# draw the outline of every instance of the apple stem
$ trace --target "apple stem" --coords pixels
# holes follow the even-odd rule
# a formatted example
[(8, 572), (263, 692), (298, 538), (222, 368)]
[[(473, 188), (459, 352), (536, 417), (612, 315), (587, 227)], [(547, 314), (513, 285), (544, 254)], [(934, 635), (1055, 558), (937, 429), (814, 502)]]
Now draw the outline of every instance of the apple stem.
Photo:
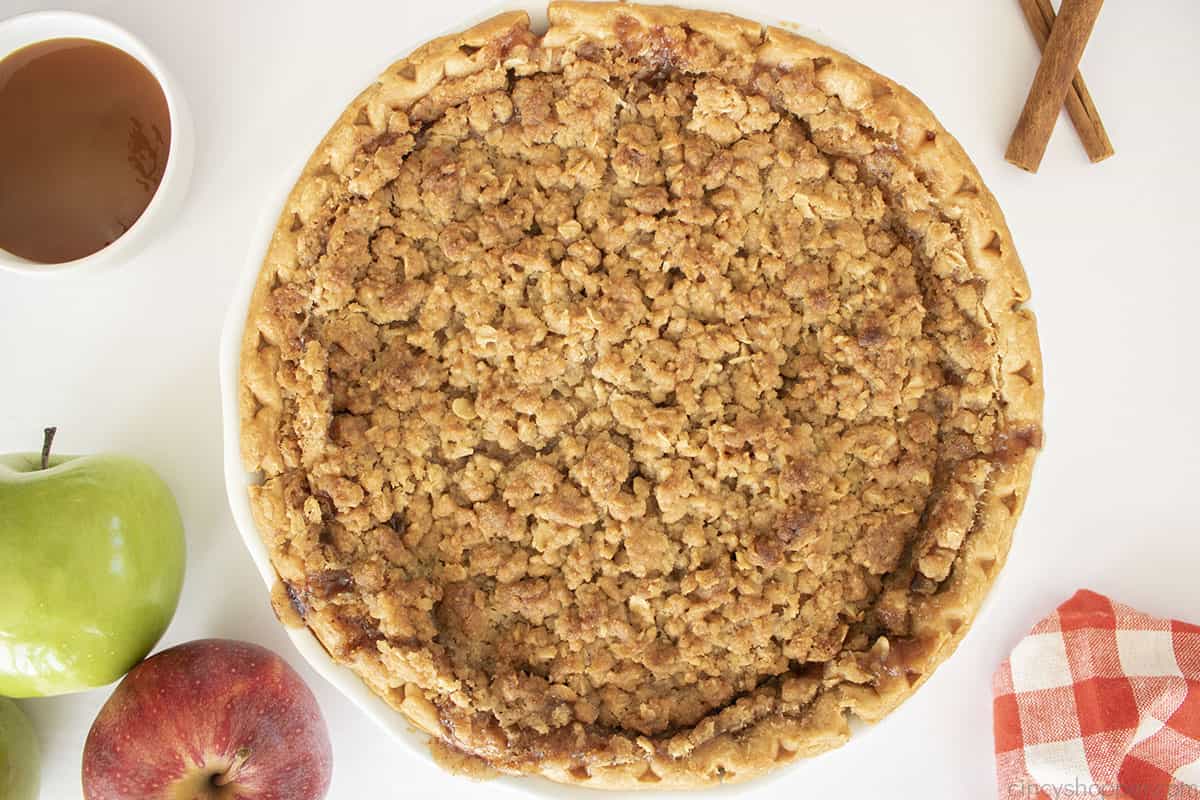
[(224, 786), (236, 780), (237, 774), (248, 759), (251, 752), (249, 748), (243, 747), (236, 752), (233, 760), (227, 769), (222, 773), (213, 777), (212, 781), (214, 785), (219, 787)]
[(44, 429), (44, 439), (41, 454), (41, 464), (40, 468), (43, 470), (47, 469), (52, 445), (57, 429), (58, 428), (52, 426)]

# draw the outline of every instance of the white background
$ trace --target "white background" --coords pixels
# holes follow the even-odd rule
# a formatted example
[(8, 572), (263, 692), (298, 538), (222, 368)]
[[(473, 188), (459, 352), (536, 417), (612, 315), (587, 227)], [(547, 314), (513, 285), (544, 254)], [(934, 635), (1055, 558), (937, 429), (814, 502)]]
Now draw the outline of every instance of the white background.
[[(918, 694), (891, 717), (841, 750), (793, 767), (780, 779), (746, 787), (744, 797), (986, 797), (994, 794), (989, 676), (1029, 625), (1080, 586), (1090, 587), (1153, 613), (1200, 620), (1200, 425), (1197, 345), (1200, 341), (1198, 102), (1200, 3), (1190, 0), (1111, 2), (1103, 10), (1083, 67), (1118, 154), (1106, 163), (1090, 166), (1066, 118), (1061, 119), (1039, 175), (1030, 176), (1003, 162), (1003, 150), (1036, 67), (1037, 50), (1015, 0), (791, 0), (725, 1), (724, 8), (770, 23), (795, 22), (814, 29), (918, 93), (971, 154), (1004, 208), (1033, 287), (1045, 359), (1047, 443), (1008, 565), (963, 647)], [(232, 525), (222, 480), (217, 351), (221, 323), (251, 234), (286, 175), (300, 163), (343, 107), (385, 64), (431, 36), (462, 27), (501, 7), (467, 0), (117, 2), (113, 0), (0, 1), (0, 17), (38, 8), (68, 7), (109, 17), (142, 38), (176, 76), (196, 118), (197, 155), (190, 196), (169, 230), (117, 271), (49, 283), (0, 272), (0, 450), (35, 450), (44, 425), (58, 425), (60, 452), (118, 451), (144, 458), (165, 476), (180, 501), (189, 539), (188, 574), (180, 609), (162, 645), (211, 636), (251, 639), (280, 651), (308, 678), (327, 716), (336, 748), (333, 797), (511, 796), (514, 790), (449, 777), (391, 741), (303, 664), (269, 610), (266, 593)], [(78, 798), (80, 751), (90, 723), (109, 691), (103, 689), (71, 697), (22, 702), (39, 731), (45, 753), (43, 798)]]

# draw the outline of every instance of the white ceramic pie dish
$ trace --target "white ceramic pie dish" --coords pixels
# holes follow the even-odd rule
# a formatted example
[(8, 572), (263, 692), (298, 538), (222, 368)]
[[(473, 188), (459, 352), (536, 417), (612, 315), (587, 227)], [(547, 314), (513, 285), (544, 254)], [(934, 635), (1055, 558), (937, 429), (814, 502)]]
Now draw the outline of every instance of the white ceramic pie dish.
[[(245, 262), (223, 325), (219, 357), (222, 404), (224, 473), (229, 504), (236, 526), (268, 590), (261, 598), (266, 603), (277, 576), (268, 552), (258, 532), (250, 508), (248, 489), (261, 478), (244, 470), (240, 452), (240, 420), (238, 394), (241, 349), (245, 321), (260, 268), (288, 196), (316, 142), (296, 142), (295, 167), (287, 174), (281, 175), (277, 185), (264, 187), (261, 216), (247, 245)], [(308, 628), (284, 627), (290, 639), (308, 664), (416, 758), (433, 763), (426, 734), (415, 729), (405, 717), (372, 692), (352, 670), (336, 663)], [(611, 792), (558, 784), (541, 777), (502, 777), (487, 784), (510, 794), (549, 798), (613, 797), (644, 797), (665, 792)], [(686, 792), (714, 798), (731, 797), (752, 786), (757, 791), (795, 776), (800, 766), (794, 764), (744, 783)], [(460, 31), (499, 12), (521, 8), (528, 10), (536, 26), (545, 19), (544, 4), (542, 8), (521, 1), (497, 6), (452, 28)], [(673, 0), (672, 5), (722, 10), (720, 3)], [(423, 42), (451, 31), (421, 36), (383, 65), (389, 63)], [(822, 43), (838, 46), (821, 33), (805, 29), (799, 32)], [(870, 729), (852, 722), (856, 739)], [(341, 107), (328, 109), (330, 122), (342, 111)], [(367, 86), (374, 76), (364, 76), (361, 86)], [(455, 779), (447, 772), (447, 782)], [(740, 12), (752, 17), (751, 10)]]
[(132, 255), (171, 222), (186, 193), (193, 165), (194, 137), (192, 119), (188, 105), (176, 82), (162, 63), (139, 38), (112, 22), (90, 15), (66, 11), (44, 11), (25, 14), (0, 20), (0, 60), (31, 44), (58, 38), (80, 38), (103, 42), (122, 50), (143, 64), (160, 84), (167, 102), (171, 128), (171, 138), (165, 170), (157, 190), (143, 213), (125, 233), (106, 247), (88, 256), (59, 264), (35, 263), (0, 249), (0, 269), (40, 278), (53, 278), (84, 271), (96, 271), (116, 266)]

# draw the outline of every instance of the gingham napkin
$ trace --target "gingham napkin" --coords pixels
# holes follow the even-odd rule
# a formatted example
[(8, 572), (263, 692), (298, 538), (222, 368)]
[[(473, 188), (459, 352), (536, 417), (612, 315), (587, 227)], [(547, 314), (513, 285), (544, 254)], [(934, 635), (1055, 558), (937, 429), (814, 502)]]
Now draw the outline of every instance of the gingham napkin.
[(1059, 800), (1063, 798), (1128, 798), (1136, 800), (1200, 800), (1200, 626), (1150, 616), (1083, 589), (1030, 631), (994, 675), (994, 726), (1000, 797), (1004, 800)]

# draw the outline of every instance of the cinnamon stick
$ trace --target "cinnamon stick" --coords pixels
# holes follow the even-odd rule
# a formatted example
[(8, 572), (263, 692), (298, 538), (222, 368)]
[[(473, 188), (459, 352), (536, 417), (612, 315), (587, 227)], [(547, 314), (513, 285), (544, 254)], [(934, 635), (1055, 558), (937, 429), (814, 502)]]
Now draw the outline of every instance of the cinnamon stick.
[[(1091, 162), (1096, 163), (1114, 155), (1114, 149), (1081, 72), (1076, 71), (1072, 81), (1072, 87), (1066, 98), (1066, 109)], [(1049, 0), (1019, 0), (1022, 10), (1040, 48), (1044, 50), (1055, 20), (1056, 14)]]
[(1058, 114), (1066, 99), (1083, 53), (1104, 0), (1063, 0), (1058, 16), (1050, 32), (1042, 58), (1006, 153), (1006, 159), (1015, 165), (1030, 172), (1037, 172)]

